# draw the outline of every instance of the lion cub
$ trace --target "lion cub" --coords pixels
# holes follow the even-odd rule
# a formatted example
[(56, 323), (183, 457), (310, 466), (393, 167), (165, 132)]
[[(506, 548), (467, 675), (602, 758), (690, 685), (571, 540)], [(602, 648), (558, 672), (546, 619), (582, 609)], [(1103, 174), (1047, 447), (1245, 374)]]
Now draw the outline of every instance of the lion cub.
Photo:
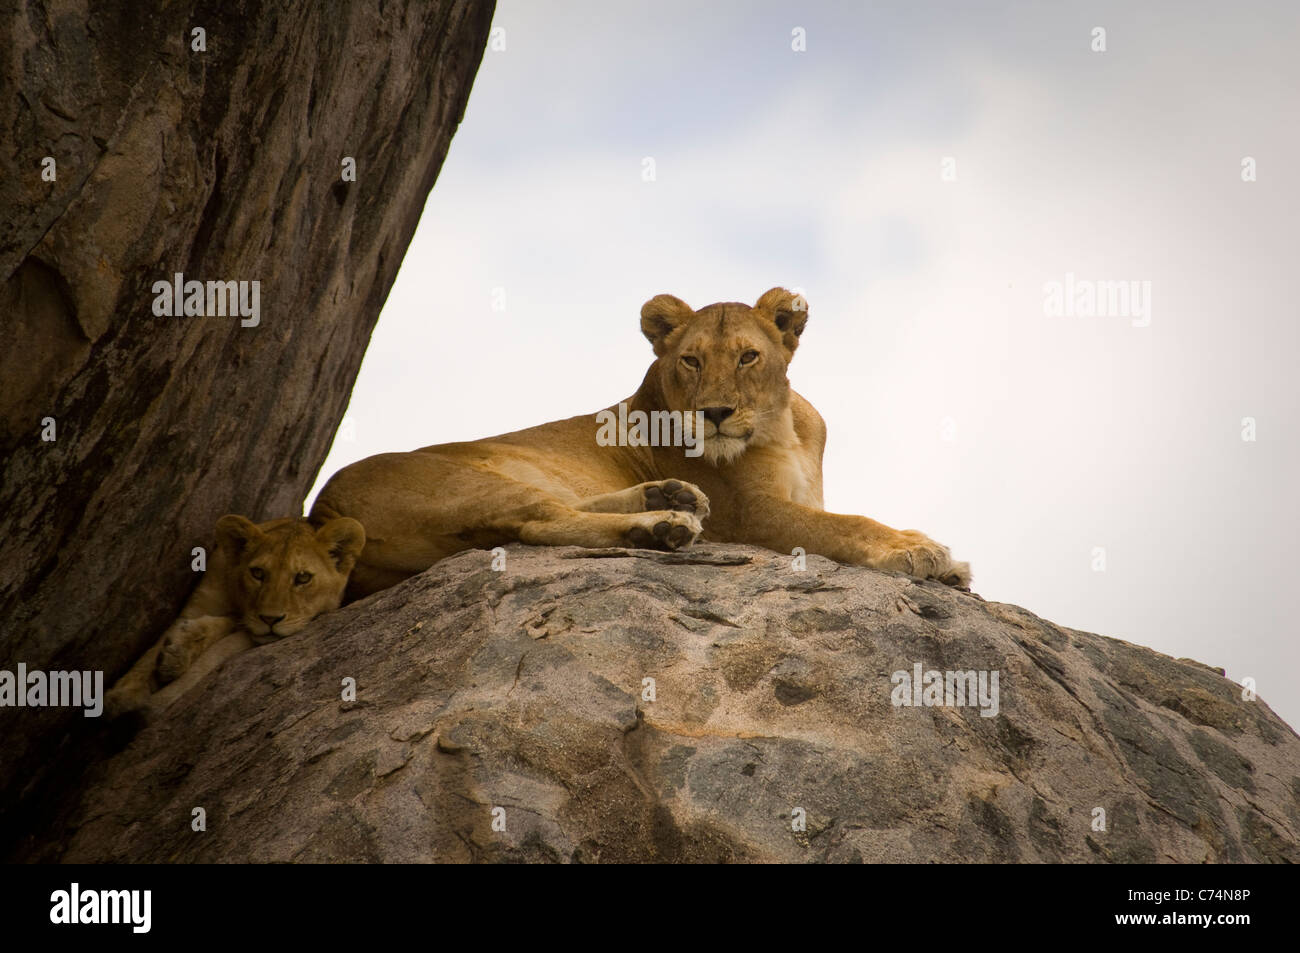
[(332, 519), (317, 529), (301, 518), (278, 519), (256, 524), (239, 515), (225, 515), (215, 525), (217, 542), (204, 577), (174, 623), (116, 684), (104, 699), (109, 718), (140, 709), (164, 707), (227, 657), (245, 649), (294, 634), (319, 615), (339, 607), (352, 567), (366, 540), (362, 524), (351, 518)]

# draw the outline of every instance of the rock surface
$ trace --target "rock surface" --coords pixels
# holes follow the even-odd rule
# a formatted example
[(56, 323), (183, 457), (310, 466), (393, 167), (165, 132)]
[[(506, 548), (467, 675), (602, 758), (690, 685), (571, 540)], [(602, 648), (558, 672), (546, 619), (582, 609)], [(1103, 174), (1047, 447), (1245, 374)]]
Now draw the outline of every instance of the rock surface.
[[(472, 0), (357, 0), (345, 4), (115, 0), (25, 0), (0, 11), (0, 312), (0, 668), (103, 669), (111, 681), (167, 625), (193, 585), (190, 549), (208, 543), (214, 519), (231, 510), (260, 519), (297, 514), (340, 421), (371, 332), (457, 127), (488, 36), (494, 4)], [(0, 712), (0, 815), (31, 820), (14, 802), (41, 803), (49, 772), (78, 758), (66, 739), (69, 711)], [(190, 281), (260, 281), (260, 324), (245, 328), (238, 317), (156, 317), (153, 284), (180, 272)], [(356, 181), (343, 181), (345, 156), (355, 159)], [(55, 441), (42, 440), (45, 418), (53, 418)]]
[[(906, 861), (1231, 862), (1300, 860), (1300, 738), (1268, 709), (1215, 670), (1120, 641), (1058, 627), (1020, 609), (900, 576), (808, 558), (805, 571), (793, 571), (790, 559), (757, 548), (708, 544), (677, 554), (508, 547), (505, 571), (493, 571), (489, 552), (466, 552), (399, 586), (325, 617), (299, 636), (231, 658), (91, 774), (81, 803), (42, 858), (71, 861)], [(927, 669), (999, 672), (999, 714), (984, 718), (977, 707), (894, 707), (890, 675), (920, 662)], [(190, 830), (196, 807), (206, 811), (206, 832)], [(356, 701), (341, 701), (343, 683), (355, 678)], [(794, 809), (803, 810), (807, 829), (794, 830)], [(1105, 830), (1093, 829), (1097, 808), (1105, 811)]]

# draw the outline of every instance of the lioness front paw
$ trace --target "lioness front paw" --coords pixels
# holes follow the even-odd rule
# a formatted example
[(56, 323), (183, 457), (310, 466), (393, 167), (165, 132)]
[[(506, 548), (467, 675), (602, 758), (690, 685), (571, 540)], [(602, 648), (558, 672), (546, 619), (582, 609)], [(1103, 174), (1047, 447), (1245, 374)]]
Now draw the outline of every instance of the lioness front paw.
[(956, 588), (969, 591), (972, 579), (972, 575), (969, 562), (953, 563), (949, 570), (937, 577), (943, 584)]
[(709, 511), (709, 502), (707, 496), (697, 487), (692, 484), (673, 479), (643, 484), (643, 502), (645, 511), (657, 511), (668, 510), (691, 513), (702, 521), (707, 518)]
[(703, 530), (700, 520), (692, 513), (671, 511), (657, 511), (633, 517), (636, 522), (625, 534), (627, 545), (636, 548), (676, 550), (685, 547), (695, 540)]
[(879, 562), (880, 567), (902, 572), (924, 579), (936, 579), (948, 585), (963, 588), (969, 587), (971, 576), (969, 563), (953, 563), (949, 549), (916, 530), (905, 530), (899, 532), (897, 541), (891, 545)]

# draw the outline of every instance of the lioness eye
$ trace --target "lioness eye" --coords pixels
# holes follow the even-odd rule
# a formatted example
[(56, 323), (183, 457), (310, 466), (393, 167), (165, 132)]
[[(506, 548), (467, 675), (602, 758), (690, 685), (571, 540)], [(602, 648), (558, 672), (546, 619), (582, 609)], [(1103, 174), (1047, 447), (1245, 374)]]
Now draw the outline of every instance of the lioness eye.
[(683, 356), (681, 359), (683, 364), (693, 369), (699, 370), (700, 365), (698, 359), (692, 356)]
[(249, 572), (253, 579), (260, 581), (264, 580), (265, 576), (265, 572), (262, 568), (256, 567), (251, 567)]
[(294, 584), (301, 586), (311, 581), (312, 577), (312, 573), (303, 571), (296, 574), (294, 578)]
[(759, 357), (759, 353), (754, 350), (748, 350), (741, 355), (740, 360), (741, 366), (753, 363)]

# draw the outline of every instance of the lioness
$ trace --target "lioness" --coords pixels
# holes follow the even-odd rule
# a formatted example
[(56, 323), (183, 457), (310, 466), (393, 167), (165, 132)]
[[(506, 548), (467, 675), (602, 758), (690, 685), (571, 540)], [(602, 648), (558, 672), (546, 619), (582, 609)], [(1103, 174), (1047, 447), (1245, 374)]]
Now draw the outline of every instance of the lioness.
[[(239, 515), (225, 515), (215, 525), (217, 544), (209, 559), (206, 573), (177, 619), (105, 696), (105, 710), (110, 718), (147, 707), (164, 707), (223, 659), (243, 649), (294, 634), (319, 615), (339, 607), (350, 572), (365, 542), (365, 531), (354, 518), (332, 519), (316, 530), (305, 519), (278, 519), (256, 524)], [(203, 672), (196, 671), (201, 656)], [(220, 642), (221, 650), (208, 652)]]
[[(842, 562), (909, 573), (963, 587), (971, 581), (969, 564), (953, 562), (947, 549), (916, 530), (899, 531), (865, 517), (824, 512), (821, 465), (827, 430), (818, 412), (789, 386), (786, 373), (808, 318), (805, 300), (782, 288), (772, 288), (753, 306), (723, 302), (695, 311), (672, 295), (656, 295), (641, 309), (641, 328), (657, 356), (636, 393), (626, 401), (627, 412), (686, 411), (684, 438), (702, 438), (702, 446), (601, 446), (594, 416), (583, 415), (495, 437), (370, 457), (341, 470), (324, 486), (309, 516), (315, 524), (349, 515), (366, 525), (367, 539), (347, 591), (354, 598), (388, 587), (452, 554), (471, 547), (488, 548), (511, 541), (547, 545), (679, 548), (702, 536), (710, 540), (755, 544), (787, 554), (797, 548)], [(693, 432), (692, 421), (702, 421), (702, 433)]]

